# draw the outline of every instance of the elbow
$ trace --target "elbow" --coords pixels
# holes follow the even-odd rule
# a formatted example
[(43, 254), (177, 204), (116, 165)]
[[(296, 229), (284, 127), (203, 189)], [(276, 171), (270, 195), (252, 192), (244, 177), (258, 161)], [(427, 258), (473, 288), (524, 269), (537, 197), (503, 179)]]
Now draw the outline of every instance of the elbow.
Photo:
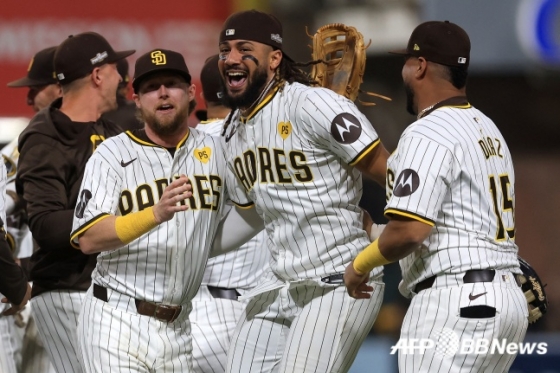
[(87, 255), (96, 253), (98, 251), (96, 247), (94, 242), (88, 237), (82, 235), (79, 239), (79, 248), (83, 253)]

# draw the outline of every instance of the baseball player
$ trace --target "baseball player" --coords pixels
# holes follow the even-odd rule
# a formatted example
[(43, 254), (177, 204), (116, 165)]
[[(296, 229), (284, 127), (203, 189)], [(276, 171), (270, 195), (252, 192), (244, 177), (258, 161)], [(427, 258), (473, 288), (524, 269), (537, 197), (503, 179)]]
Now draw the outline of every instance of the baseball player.
[[(265, 245), (267, 238), (264, 230), (246, 244), (234, 251), (209, 259), (207, 264), (199, 291), (192, 300), (193, 308), (190, 317), (192, 328), (193, 350), (193, 364), (194, 372), (207, 373), (225, 372), (229, 344), (237, 323), (243, 314), (245, 307), (243, 302), (238, 301), (238, 296), (242, 295), (254, 287), (267, 267), (270, 256), (268, 249)], [(218, 55), (214, 55), (206, 60), (201, 72), (200, 79), (203, 92), (202, 96), (206, 104), (208, 120), (200, 122), (196, 128), (210, 135), (219, 137), (222, 130), (224, 119), (231, 110), (222, 104), (223, 93), (222, 82), (218, 67)]]
[(227, 195), (224, 177), (226, 166), (220, 140), (188, 127), (188, 116), (194, 108), (195, 88), (182, 55), (171, 50), (155, 49), (143, 55), (136, 60), (133, 84), (135, 102), (145, 122), (144, 130), (128, 131), (103, 143), (88, 162), (75, 213), (72, 239), (86, 253), (100, 252), (92, 277), (94, 282), (87, 294), (79, 323), (79, 341), (85, 372), (104, 372), (109, 364), (114, 372), (192, 372), (192, 349), (189, 313), (192, 308), (191, 301), (200, 286), (213, 237), (217, 229)]
[(229, 173), (227, 183), (233, 202), (245, 208), (254, 204), (265, 222), (267, 232), (271, 240), (271, 269), (264, 274), (261, 282), (243, 298), (250, 298), (243, 318), (236, 329), (228, 355), (228, 372), (348, 372), (360, 345), (370, 330), (381, 305), (384, 287), (381, 267), (372, 272), (370, 282), (375, 288), (374, 294), (369, 301), (356, 301), (348, 296), (342, 282), (343, 269), (370, 241), (362, 226), (362, 211), (358, 205), (362, 192), (362, 172), (384, 185), (387, 153), (372, 125), (351, 101), (327, 89), (309, 87), (309, 79), (282, 50), (282, 25), (271, 15), (252, 10), (233, 14), (226, 20), (219, 39), (220, 60), (219, 67), (224, 81), (227, 106), (235, 108), (225, 121), (223, 139), (226, 149)]
[(116, 61), (130, 55), (135, 51), (115, 52), (105, 38), (96, 33), (89, 32), (68, 37), (57, 49), (54, 56), (55, 73), (63, 91), (62, 99), (55, 100), (49, 107), (36, 114), (19, 138), (20, 156), (16, 178), (16, 189), (26, 202), (30, 230), (39, 247), (31, 257), (30, 276), (33, 281), (33, 315), (39, 332), (51, 360), (57, 372), (80, 373), (81, 369), (76, 350), (76, 331), (77, 319), (84, 295), (91, 282), (91, 275), (96, 259), (94, 255), (86, 255), (72, 248), (69, 242), (74, 208), (78, 200), (78, 192), (86, 162), (98, 144), (108, 137), (116, 135), (122, 131), (117, 125), (99, 119), (101, 114), (116, 107), (116, 91), (121, 78), (116, 68)]
[(352, 297), (368, 299), (371, 289), (365, 283), (369, 270), (399, 259), (403, 278), (399, 287), (402, 294), (412, 299), (401, 329), (401, 341), (432, 339), (435, 347), (420, 353), (399, 352), (399, 372), (508, 372), (516, 353), (467, 354), (449, 346), (449, 340), (469, 340), (477, 344), (481, 340), (514, 343), (522, 342), (527, 328), (527, 312), (526, 300), (517, 282), (517, 274), (521, 274), (515, 241), (514, 206), (514, 171), (512, 159), (506, 143), (496, 125), (486, 116), (470, 104), (466, 97), (466, 82), (470, 57), (470, 40), (465, 31), (457, 25), (449, 22), (430, 21), (419, 25), (412, 33), (406, 50), (394, 52), (406, 56), (402, 74), (407, 94), (407, 110), (418, 119), (405, 130), (399, 141), (397, 149), (388, 160), (387, 189), (391, 193), (384, 213), (390, 220), (381, 235), (348, 266), (344, 277), (348, 292)]
[[(55, 372), (47, 353), (36, 329), (35, 322), (31, 316), (31, 301), (24, 310), (12, 318), (6, 317), (0, 319), (0, 335), (9, 337), (2, 338), (5, 344), (9, 340), (14, 348), (0, 348), (0, 354), (4, 354), (1, 358), (5, 360), (10, 359), (15, 360), (19, 372), (40, 373)], [(17, 137), (0, 150), (8, 170), (6, 205), (7, 219), (6, 224), (7, 236), (13, 252), (14, 256), (18, 258), (23, 267), (27, 267), (29, 259), (33, 252), (33, 239), (27, 223), (25, 211), (15, 189), (15, 180), (19, 155)], [(50, 47), (37, 52), (31, 59), (26, 76), (7, 84), (8, 87), (28, 87), (27, 102), (36, 113), (46, 107), (61, 95), (61, 90), (54, 74), (54, 54), (57, 47)]]
[[(8, 305), (0, 317), (3, 319), (15, 314), (23, 309), (27, 303), (31, 295), (31, 288), (22, 269), (14, 260), (12, 252), (6, 239), (6, 234), (4, 228), (4, 223), (6, 220), (5, 208), (6, 190), (6, 170), (4, 164), (0, 162), (0, 293), (2, 291), (1, 302)], [(13, 357), (16, 352), (11, 341), (12, 334), (2, 335), (0, 339), (0, 347), (5, 354), (0, 360), (0, 371), (8, 373), (17, 373), (16, 362)]]

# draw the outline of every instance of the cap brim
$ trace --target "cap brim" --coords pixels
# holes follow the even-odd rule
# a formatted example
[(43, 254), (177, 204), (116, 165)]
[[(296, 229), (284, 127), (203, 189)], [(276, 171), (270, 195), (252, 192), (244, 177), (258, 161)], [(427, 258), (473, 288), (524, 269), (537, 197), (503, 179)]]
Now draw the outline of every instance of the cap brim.
[(43, 86), (52, 84), (56, 84), (57, 82), (53, 80), (54, 81), (42, 81), (31, 79), (27, 77), (24, 77), (17, 80), (8, 83), (7, 86), (10, 87), (24, 87)]
[(408, 49), (400, 49), (396, 50), (392, 50), (387, 52), (391, 54), (403, 55), (407, 55), (411, 54), (406, 50)]
[(115, 58), (114, 58), (108, 63), (113, 63), (125, 58), (131, 55), (137, 51), (135, 50), (125, 50), (127, 51), (123, 51), (115, 52)]
[(182, 70), (171, 68), (154, 68), (145, 72), (141, 75), (137, 77), (132, 80), (132, 86), (135, 93), (138, 93), (139, 86), (141, 81), (153, 73), (157, 73), (163, 71), (167, 71), (179, 74), (184, 78), (187, 83), (191, 84), (192, 80), (191, 75)]

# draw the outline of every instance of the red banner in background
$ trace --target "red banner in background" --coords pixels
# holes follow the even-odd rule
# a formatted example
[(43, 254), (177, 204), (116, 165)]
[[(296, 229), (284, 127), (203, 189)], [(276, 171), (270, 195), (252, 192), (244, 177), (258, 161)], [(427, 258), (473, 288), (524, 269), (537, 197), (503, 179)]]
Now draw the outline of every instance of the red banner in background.
[(55, 1), (33, 0), (21, 1), (3, 0), (0, 22), (0, 116), (33, 116), (32, 109), (26, 105), (27, 88), (7, 88), (6, 83), (26, 75), (30, 59), (38, 51), (44, 48), (57, 45), (70, 35), (92, 30), (103, 35), (111, 44), (115, 50), (136, 49), (136, 53), (129, 57), (130, 75), (134, 74), (134, 63), (137, 57), (154, 48), (174, 49), (184, 55), (198, 92), (201, 91), (198, 77), (205, 59), (218, 51), (218, 35), (224, 20), (231, 12), (232, 7), (230, 1), (218, 0), (190, 1), (180, 0), (153, 1), (97, 0), (93, 3), (71, 0), (59, 0)]

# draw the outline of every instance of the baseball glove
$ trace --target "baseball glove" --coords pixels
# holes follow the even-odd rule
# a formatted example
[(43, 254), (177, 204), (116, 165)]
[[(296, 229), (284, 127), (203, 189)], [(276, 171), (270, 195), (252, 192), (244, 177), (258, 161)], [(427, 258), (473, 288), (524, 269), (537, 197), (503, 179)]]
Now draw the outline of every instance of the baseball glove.
[(547, 284), (543, 284), (533, 267), (518, 255), (518, 258), (523, 275), (518, 275), (518, 278), (521, 284), (521, 288), (525, 295), (527, 302), (529, 311), (529, 315), (528, 317), (529, 323), (533, 323), (540, 319), (547, 312), (548, 306), (548, 300), (544, 289)]
[[(369, 45), (365, 46), (363, 36), (356, 28), (339, 23), (333, 23), (320, 27), (313, 36), (309, 35), (313, 39), (312, 52), (312, 58), (315, 63), (312, 68), (311, 77), (320, 85), (348, 98), (354, 102), (361, 91), (360, 86), (363, 80), (366, 63), (366, 50)], [(391, 100), (390, 98), (370, 92), (363, 92), (369, 95), (380, 97), (387, 100)], [(376, 105), (370, 102), (366, 103), (361, 102), (366, 105)]]

